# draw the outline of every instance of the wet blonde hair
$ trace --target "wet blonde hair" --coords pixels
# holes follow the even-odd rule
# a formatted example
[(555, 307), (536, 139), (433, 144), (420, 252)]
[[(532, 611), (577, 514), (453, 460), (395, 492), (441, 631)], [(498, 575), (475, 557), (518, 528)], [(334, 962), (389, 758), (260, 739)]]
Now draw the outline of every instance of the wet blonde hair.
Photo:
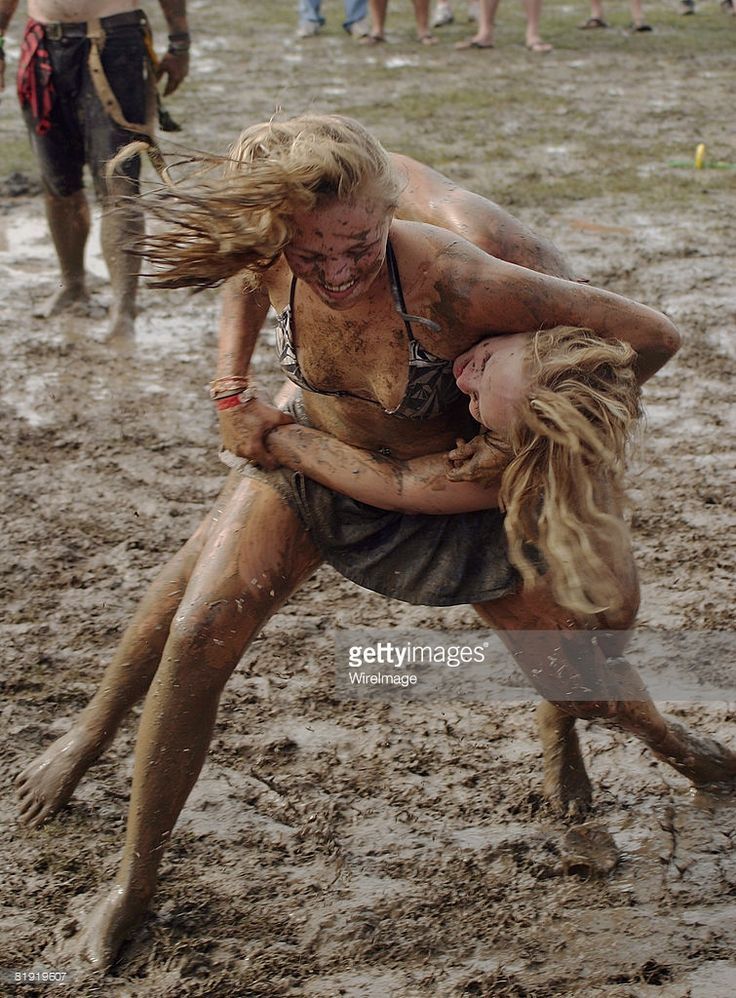
[(214, 287), (243, 270), (254, 276), (272, 264), (291, 239), (294, 215), (318, 207), (321, 201), (336, 199), (348, 202), (362, 195), (383, 204), (389, 216), (396, 207), (400, 190), (388, 156), (379, 142), (357, 120), (335, 115), (304, 114), (294, 118), (255, 125), (244, 131), (225, 157), (202, 156), (195, 159), (205, 168), (196, 185), (187, 184), (163, 189), (147, 203), (150, 211), (172, 228), (146, 238), (145, 255), (155, 268), (151, 283), (159, 287)]
[(500, 485), (499, 504), (504, 510), (510, 560), (520, 573), (525, 588), (534, 588), (543, 576), (549, 580), (558, 604), (576, 614), (589, 615), (618, 609), (621, 603), (621, 583), (611, 563), (611, 553), (629, 547), (629, 532), (622, 515), (624, 495), (623, 478), (628, 443), (635, 422), (640, 415), (640, 390), (633, 366), (636, 355), (631, 346), (615, 340), (603, 340), (588, 329), (559, 327), (535, 334), (527, 347), (526, 358), (529, 380), (503, 442), (490, 435), (490, 446), (505, 453), (507, 461)]

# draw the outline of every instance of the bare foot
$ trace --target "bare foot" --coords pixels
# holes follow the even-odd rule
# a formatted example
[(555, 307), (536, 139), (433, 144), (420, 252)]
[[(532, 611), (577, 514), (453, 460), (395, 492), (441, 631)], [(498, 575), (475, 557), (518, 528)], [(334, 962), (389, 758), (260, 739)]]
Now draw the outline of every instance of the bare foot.
[(135, 330), (135, 312), (127, 310), (119, 309), (114, 307), (111, 316), (110, 324), (107, 337), (107, 341), (126, 341), (133, 338)]
[(125, 941), (135, 930), (144, 918), (149, 906), (150, 895), (140, 896), (116, 883), (91, 909), (76, 922), (76, 932), (60, 948), (59, 956), (67, 958), (72, 962), (83, 963), (103, 972), (111, 968), (115, 962)]
[(543, 787), (545, 799), (563, 816), (575, 820), (580, 820), (589, 812), (592, 804), (592, 787), (585, 768), (576, 731), (574, 718), (566, 716), (550, 703), (544, 701), (537, 707), (537, 724), (543, 750), (544, 782)]
[(69, 732), (58, 739), (16, 777), (15, 786), (20, 805), (19, 816), (20, 822), (32, 828), (40, 827), (57, 813), (68, 802), (82, 776), (105, 748), (105, 744), (92, 736), (88, 730), (81, 725), (75, 725)]
[[(736, 789), (736, 754), (715, 740), (704, 736), (698, 735), (679, 723), (667, 720), (669, 735), (678, 741), (678, 757), (674, 758), (666, 749), (655, 748), (655, 754), (691, 780), (695, 788), (712, 793), (733, 793)], [(684, 757), (682, 751), (683, 746), (685, 750)]]
[(540, 38), (534, 38), (526, 40), (526, 47), (528, 50), (538, 54), (545, 54), (553, 51), (553, 46), (549, 43), (545, 42)]
[(67, 311), (85, 307), (89, 302), (89, 296), (85, 282), (81, 281), (65, 285), (43, 304), (34, 310), (33, 315), (39, 318), (50, 318)]

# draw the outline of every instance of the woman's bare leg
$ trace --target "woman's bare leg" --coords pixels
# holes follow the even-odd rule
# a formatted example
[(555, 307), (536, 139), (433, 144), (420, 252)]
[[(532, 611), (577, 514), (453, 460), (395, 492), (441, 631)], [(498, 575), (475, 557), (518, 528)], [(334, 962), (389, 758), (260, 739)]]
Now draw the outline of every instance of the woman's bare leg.
[[(548, 587), (543, 583), (533, 592), (516, 594), (495, 602), (475, 606), (482, 618), (501, 632), (501, 637), (532, 684), (550, 703), (540, 709), (542, 738), (545, 749), (545, 790), (552, 800), (563, 812), (584, 803), (590, 796), (590, 786), (578, 747), (570, 741), (573, 730), (555, 711), (569, 718), (604, 719), (639, 738), (661, 759), (686, 776), (697, 786), (736, 785), (736, 754), (711, 739), (697, 736), (681, 725), (667, 720), (657, 710), (638, 674), (622, 655), (623, 648), (614, 633), (608, 647), (597, 648), (595, 663), (597, 684), (606, 688), (606, 696), (594, 701), (566, 699), (570, 691), (588, 683), (575, 659), (575, 633), (582, 626), (557, 606)], [(636, 607), (636, 592), (626, 592), (631, 608), (630, 614), (624, 609), (619, 620), (602, 622), (599, 626), (625, 629), (633, 623)], [(556, 631), (567, 632), (566, 640), (551, 643), (543, 632)], [(589, 669), (592, 644), (586, 639), (582, 644)]]
[(175, 823), (205, 761), (223, 686), (258, 630), (320, 563), (320, 557), (296, 516), (270, 487), (244, 479), (236, 488), (221, 519), (208, 538), (171, 627), (161, 662), (146, 698), (135, 753), (135, 765), (127, 835), (122, 863), (112, 888), (101, 897), (72, 944), (74, 951), (99, 969), (111, 966), (126, 935), (145, 913), (155, 890), (159, 863)]
[(19, 817), (21, 822), (31, 827), (39, 827), (52, 817), (67, 803), (85, 772), (109, 745), (122, 721), (147, 691), (157, 668), (167, 639), (170, 625), (210, 529), (217, 522), (230, 493), (241, 478), (233, 471), (214, 507), (182, 549), (168, 561), (151, 585), (126, 630), (93, 698), (74, 721), (71, 730), (56, 740), (20, 773), (15, 782), (19, 803)]

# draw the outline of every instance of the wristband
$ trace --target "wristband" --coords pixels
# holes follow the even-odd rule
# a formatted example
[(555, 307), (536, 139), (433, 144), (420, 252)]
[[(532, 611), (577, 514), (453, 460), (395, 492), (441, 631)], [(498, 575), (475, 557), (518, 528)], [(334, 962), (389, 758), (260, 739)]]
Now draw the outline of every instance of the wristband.
[(240, 407), (242, 405), (239, 393), (215, 400), (216, 410), (221, 411), (236, 407)]
[(228, 409), (246, 405), (248, 402), (256, 400), (258, 396), (256, 390), (252, 388), (247, 388), (242, 391), (220, 396), (214, 400), (217, 410), (222, 411)]
[(191, 45), (191, 38), (188, 32), (168, 34), (168, 52), (172, 54), (180, 54), (189, 52)]

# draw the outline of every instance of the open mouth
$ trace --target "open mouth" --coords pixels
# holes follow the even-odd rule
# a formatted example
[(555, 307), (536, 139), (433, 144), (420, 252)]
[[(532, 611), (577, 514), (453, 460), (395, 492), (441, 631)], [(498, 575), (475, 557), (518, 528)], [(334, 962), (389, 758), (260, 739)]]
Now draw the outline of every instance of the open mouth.
[(357, 282), (357, 278), (350, 279), (351, 280), (338, 285), (333, 285), (326, 282), (322, 282), (322, 286), (330, 295), (338, 295), (343, 294), (352, 289)]

